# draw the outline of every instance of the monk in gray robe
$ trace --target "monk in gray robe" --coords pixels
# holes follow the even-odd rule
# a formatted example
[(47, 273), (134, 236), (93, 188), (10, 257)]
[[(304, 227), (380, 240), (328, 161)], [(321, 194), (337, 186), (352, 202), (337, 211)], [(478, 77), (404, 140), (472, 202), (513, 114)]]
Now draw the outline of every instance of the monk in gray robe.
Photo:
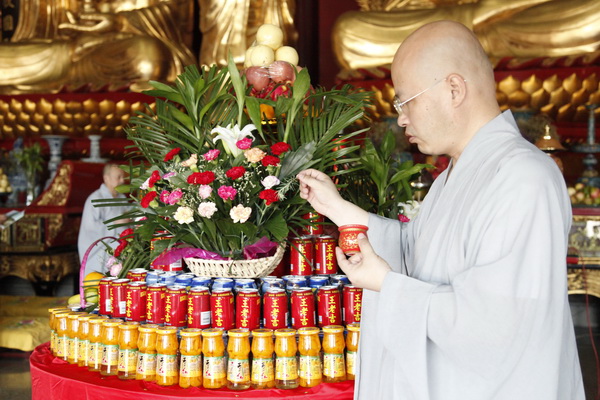
[(583, 400), (585, 396), (567, 294), (566, 265), (567, 237), (571, 222), (571, 208), (563, 178), (553, 160), (525, 140), (520, 134), (510, 111), (501, 113), (496, 100), (493, 70), (475, 35), (457, 22), (440, 21), (422, 26), (404, 41), (396, 53), (391, 69), (399, 125), (406, 127), (406, 136), (424, 153), (451, 156), (450, 166), (435, 180), (416, 217), (407, 223), (371, 215), (341, 198), (329, 177), (319, 171), (307, 170), (300, 173), (301, 195), (337, 225), (354, 224), (368, 225), (368, 239), (363, 235), (359, 241), (361, 252), (347, 259), (338, 247), (337, 260), (354, 285), (365, 288), (355, 397), (361, 399), (452, 400)]

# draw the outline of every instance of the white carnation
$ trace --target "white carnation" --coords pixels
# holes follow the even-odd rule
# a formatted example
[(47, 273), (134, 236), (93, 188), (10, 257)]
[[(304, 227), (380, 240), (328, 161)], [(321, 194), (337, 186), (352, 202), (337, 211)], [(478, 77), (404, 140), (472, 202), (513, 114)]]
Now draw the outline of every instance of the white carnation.
[(178, 207), (174, 216), (175, 220), (180, 224), (189, 224), (193, 222), (194, 220), (193, 215), (193, 211), (191, 208), (184, 206), (180, 206), (182, 207)]

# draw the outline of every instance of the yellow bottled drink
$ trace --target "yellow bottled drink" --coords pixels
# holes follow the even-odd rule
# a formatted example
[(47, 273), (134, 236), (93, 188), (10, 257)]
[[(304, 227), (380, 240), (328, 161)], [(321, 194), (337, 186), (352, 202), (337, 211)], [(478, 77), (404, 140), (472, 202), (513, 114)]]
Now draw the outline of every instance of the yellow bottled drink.
[(136, 379), (151, 382), (155, 381), (156, 377), (156, 331), (160, 326), (156, 324), (147, 324), (139, 327), (137, 332), (139, 332), (137, 345), (138, 349), (138, 354), (136, 375)]
[(88, 363), (89, 353), (89, 319), (95, 316), (94, 314), (85, 314), (78, 318), (79, 322), (78, 339), (78, 357), (77, 362), (78, 366), (87, 367)]
[(102, 336), (101, 341), (103, 346), (102, 349), (102, 358), (100, 368), (100, 374), (106, 376), (117, 375), (118, 359), (118, 352), (119, 348), (118, 343), (118, 333), (119, 329), (118, 327), (123, 321), (119, 319), (107, 319), (102, 322), (102, 327), (101, 332)]
[(55, 318), (56, 318), (56, 329), (57, 333), (56, 344), (56, 357), (67, 361), (68, 351), (68, 317), (70, 314), (70, 312), (66, 312), (64, 313), (58, 313)]
[(273, 336), (273, 331), (270, 329), (256, 329), (252, 331), (252, 344), (251, 348), (252, 356), (251, 381), (253, 389), (265, 389), (275, 387), (274, 361), (273, 356), (274, 351)]
[[(66, 314), (71, 311), (68, 309), (58, 309), (51, 313), (52, 317), (50, 321), (51, 335), (51, 351), (54, 356), (58, 357), (58, 346), (60, 341), (61, 346), (64, 346), (63, 342), (66, 338), (59, 339), (58, 328), (59, 330), (60, 320), (59, 316), (62, 314)], [(54, 333), (52, 337), (52, 332)]]
[(327, 383), (346, 381), (346, 370), (344, 356), (345, 343), (344, 334), (344, 327), (337, 325), (329, 325), (323, 327), (323, 381)]
[(51, 330), (50, 343), (50, 350), (53, 355), (55, 355), (56, 343), (56, 336), (57, 338), (56, 329), (56, 324), (55, 315), (60, 312), (69, 312), (69, 309), (64, 307), (57, 307), (48, 309), (49, 317), (49, 325)]
[(227, 387), (232, 390), (242, 390), (249, 389), (251, 385), (250, 363), (249, 358), (250, 350), (249, 331), (246, 329), (233, 329), (228, 331), (229, 338), (227, 348), (228, 355), (227, 382)]
[(275, 379), (276, 387), (279, 389), (292, 389), (297, 388), (299, 384), (298, 375), (297, 349), (296, 336), (296, 330), (292, 329), (278, 329), (274, 331), (275, 337), (275, 352), (276, 356)]
[(177, 384), (179, 380), (179, 372), (177, 356), (178, 350), (177, 327), (171, 326), (165, 326), (157, 329), (156, 332), (157, 336), (156, 347), (157, 354), (156, 363), (156, 384), (164, 386), (168, 386)]
[(179, 386), (183, 388), (194, 387), (198, 387), (202, 385), (202, 357), (201, 353), (202, 333), (202, 329), (192, 328), (182, 329), (180, 333), (181, 338), (179, 347), (180, 357), (179, 382)]
[(119, 324), (118, 340), (119, 348), (117, 375), (120, 379), (126, 380), (131, 379), (135, 379), (136, 375), (137, 359), (138, 348), (137, 347), (139, 322), (129, 321)]
[(346, 346), (346, 363), (347, 379), (351, 380), (355, 380), (356, 368), (356, 356), (358, 348), (359, 339), (360, 333), (360, 323), (356, 322), (347, 325)]
[(91, 317), (88, 321), (89, 328), (88, 337), (89, 342), (88, 355), (88, 369), (91, 371), (100, 371), (100, 365), (101, 367), (103, 349), (102, 336), (102, 323), (109, 318), (102, 316)]
[(77, 364), (79, 357), (79, 320), (78, 318), (84, 315), (88, 314), (84, 312), (70, 312), (67, 318), (68, 333), (67, 334), (67, 361), (71, 364)]
[(319, 329), (316, 327), (303, 327), (298, 330), (299, 339), (298, 337), (299, 365), (299, 385), (303, 387), (311, 387), (319, 385), (322, 381), (322, 366), (320, 354), (321, 348), (321, 344), (319, 338)]
[(202, 341), (202, 351), (204, 359), (203, 378), (203, 386), (207, 389), (218, 389), (227, 385), (225, 348), (223, 338), (223, 333), (222, 329), (214, 328), (202, 330), (203, 343)]

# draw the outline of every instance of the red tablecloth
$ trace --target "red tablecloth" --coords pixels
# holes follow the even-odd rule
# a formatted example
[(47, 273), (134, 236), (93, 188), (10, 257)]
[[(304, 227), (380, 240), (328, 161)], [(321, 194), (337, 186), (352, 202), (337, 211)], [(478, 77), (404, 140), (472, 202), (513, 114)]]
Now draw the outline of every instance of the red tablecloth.
[(75, 400), (79, 399), (94, 400), (157, 400), (172, 399), (178, 397), (189, 399), (202, 399), (215, 398), (236, 400), (241, 398), (254, 399), (268, 398), (303, 399), (312, 400), (353, 399), (353, 381), (330, 384), (324, 384), (311, 388), (299, 388), (291, 390), (281, 390), (277, 389), (234, 391), (225, 389), (213, 390), (194, 388), (183, 389), (177, 386), (164, 387), (151, 383), (135, 380), (121, 380), (115, 376), (103, 377), (98, 373), (89, 371), (85, 368), (69, 364), (52, 356), (49, 350), (49, 344), (45, 343), (37, 347), (30, 356), (30, 367), (32, 383), (32, 400)]

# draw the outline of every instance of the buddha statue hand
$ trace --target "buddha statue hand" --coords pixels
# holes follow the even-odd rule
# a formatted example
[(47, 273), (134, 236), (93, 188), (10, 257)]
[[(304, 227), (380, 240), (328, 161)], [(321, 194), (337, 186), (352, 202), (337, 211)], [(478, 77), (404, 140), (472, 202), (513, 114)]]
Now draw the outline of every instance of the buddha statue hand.
[(59, 24), (59, 31), (68, 35), (78, 34), (79, 33), (101, 33), (114, 32), (119, 30), (116, 15), (96, 12), (84, 13), (80, 14), (78, 18), (71, 12), (66, 11), (69, 22)]

